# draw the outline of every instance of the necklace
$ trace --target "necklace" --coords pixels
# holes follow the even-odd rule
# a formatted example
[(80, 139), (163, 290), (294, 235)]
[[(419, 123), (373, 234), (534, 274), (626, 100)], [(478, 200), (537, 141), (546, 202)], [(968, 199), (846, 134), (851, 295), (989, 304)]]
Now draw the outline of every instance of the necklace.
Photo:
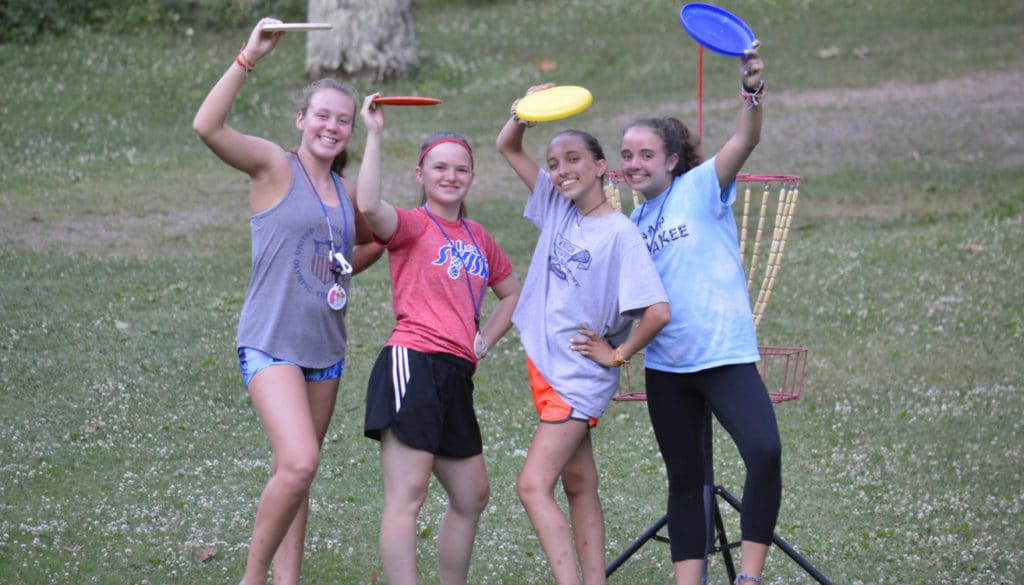
[(581, 214), (578, 207), (576, 209), (577, 216), (576, 225), (577, 228), (580, 228), (583, 218), (588, 216), (599, 208), (607, 202), (603, 200), (598, 203), (598, 204), (587, 211)]

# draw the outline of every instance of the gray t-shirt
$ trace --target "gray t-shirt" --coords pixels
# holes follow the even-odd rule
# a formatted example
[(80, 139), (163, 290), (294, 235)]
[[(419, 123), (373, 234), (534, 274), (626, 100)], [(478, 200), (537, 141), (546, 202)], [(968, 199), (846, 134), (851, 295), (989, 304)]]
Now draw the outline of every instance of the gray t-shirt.
[(619, 369), (602, 366), (570, 348), (570, 339), (579, 336), (578, 330), (584, 328), (595, 331), (616, 347), (628, 337), (632, 321), (639, 318), (646, 307), (667, 300), (660, 278), (636, 227), (621, 213), (615, 212), (599, 217), (582, 217), (574, 204), (556, 192), (547, 170), (541, 169), (523, 214), (541, 231), (513, 319), (520, 332), (526, 353), (545, 379), (567, 404), (590, 417), (600, 417), (619, 384)]
[[(308, 368), (326, 368), (343, 359), (346, 351), (345, 308), (335, 311), (328, 306), (326, 296), (336, 280), (330, 269), (331, 242), (329, 234), (333, 232), (334, 248), (351, 260), (355, 236), (354, 212), (351, 201), (340, 180), (335, 178), (341, 206), (325, 206), (330, 219), (330, 230), (322, 207), (306, 181), (294, 155), (289, 154), (292, 170), (292, 184), (284, 199), (271, 208), (250, 217), (252, 244), (252, 273), (238, 328), (237, 346), (257, 349), (272, 356)], [(342, 275), (339, 282), (348, 294), (351, 275)]]

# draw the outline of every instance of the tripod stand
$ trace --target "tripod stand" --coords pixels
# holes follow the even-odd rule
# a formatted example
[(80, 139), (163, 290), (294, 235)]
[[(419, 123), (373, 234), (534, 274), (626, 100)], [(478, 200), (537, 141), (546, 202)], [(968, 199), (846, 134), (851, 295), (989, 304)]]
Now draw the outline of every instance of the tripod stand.
[[(704, 492), (705, 524), (708, 528), (705, 553), (703, 582), (707, 582), (707, 568), (709, 557), (720, 554), (731, 584), (737, 576), (732, 550), (740, 546), (740, 541), (729, 541), (718, 500), (724, 501), (737, 512), (741, 511), (740, 501), (727, 490), (714, 482), (711, 413), (709, 408), (704, 414), (706, 471)], [(775, 404), (798, 398), (801, 390), (807, 350), (803, 348), (790, 348), (775, 346), (759, 346), (762, 359), (761, 373), (769, 389), (770, 400)], [(668, 517), (666, 513), (643, 532), (606, 567), (606, 576), (610, 576), (649, 541), (670, 542), (659, 533), (667, 525)], [(831, 585), (831, 581), (826, 577), (780, 536), (775, 532), (771, 541), (809, 575), (822, 585)], [(614, 399), (628, 401), (646, 401), (646, 393), (633, 391), (629, 371), (625, 370), (626, 389)], [(780, 372), (772, 367), (780, 358), (783, 364)]]
[[(706, 485), (705, 490), (705, 510), (708, 517), (709, 535), (708, 544), (705, 555), (704, 582), (707, 583), (707, 561), (713, 555), (720, 554), (728, 576), (728, 582), (733, 583), (737, 575), (731, 550), (739, 546), (739, 541), (730, 541), (726, 533), (724, 522), (718, 502), (719, 498), (730, 505), (735, 511), (740, 511), (740, 502), (721, 485)], [(649, 541), (653, 540), (668, 543), (668, 538), (658, 534), (666, 526), (668, 518), (666, 513), (648, 528), (610, 563), (606, 566), (606, 576), (610, 576)], [(776, 532), (773, 536), (773, 543), (802, 568), (810, 576), (823, 585), (832, 585), (832, 582), (799, 553)]]

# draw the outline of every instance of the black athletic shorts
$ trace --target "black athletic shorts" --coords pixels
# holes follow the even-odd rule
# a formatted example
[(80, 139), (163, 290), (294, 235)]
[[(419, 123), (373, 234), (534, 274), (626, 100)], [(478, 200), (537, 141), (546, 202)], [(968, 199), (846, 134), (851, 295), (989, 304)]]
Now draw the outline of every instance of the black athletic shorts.
[(482, 453), (482, 439), (473, 404), (473, 363), (451, 354), (440, 353), (428, 354), (398, 346), (385, 346), (379, 354), (369, 378), (364, 428), (364, 436), (380, 441), (382, 429), (389, 428), (400, 441), (410, 447), (446, 457), (469, 457)]

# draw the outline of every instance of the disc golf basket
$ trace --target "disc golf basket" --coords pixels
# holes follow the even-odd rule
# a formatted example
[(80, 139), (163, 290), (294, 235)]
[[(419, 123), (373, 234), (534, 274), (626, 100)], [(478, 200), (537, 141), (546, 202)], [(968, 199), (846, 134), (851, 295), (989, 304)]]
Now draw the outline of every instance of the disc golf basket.
[[(800, 177), (793, 175), (754, 175), (741, 173), (737, 178), (738, 201), (734, 204), (741, 262), (745, 272), (755, 328), (759, 326), (766, 312), (781, 266), (799, 195)], [(759, 345), (760, 363), (758, 369), (772, 402), (779, 403), (797, 399), (801, 395), (807, 357), (807, 348), (794, 346)], [(706, 512), (709, 529), (707, 555), (721, 554), (731, 584), (737, 575), (731, 552), (741, 544), (728, 540), (718, 498), (725, 501), (736, 511), (740, 511), (740, 502), (722, 486), (714, 484), (711, 445), (711, 425), (708, 419), (706, 443), (708, 477), (705, 489)], [(658, 533), (667, 525), (667, 513), (645, 531), (606, 567), (606, 576), (610, 575), (650, 540), (669, 541)], [(644, 389), (634, 386), (634, 373), (628, 366), (622, 370), (620, 386), (613, 401), (643, 401), (647, 398)], [(776, 533), (772, 542), (820, 583), (831, 585), (830, 581)], [(614, 208), (621, 210), (621, 199), (617, 185), (623, 182), (622, 171), (610, 171), (605, 193)], [(639, 205), (638, 195), (633, 193), (634, 207)]]

